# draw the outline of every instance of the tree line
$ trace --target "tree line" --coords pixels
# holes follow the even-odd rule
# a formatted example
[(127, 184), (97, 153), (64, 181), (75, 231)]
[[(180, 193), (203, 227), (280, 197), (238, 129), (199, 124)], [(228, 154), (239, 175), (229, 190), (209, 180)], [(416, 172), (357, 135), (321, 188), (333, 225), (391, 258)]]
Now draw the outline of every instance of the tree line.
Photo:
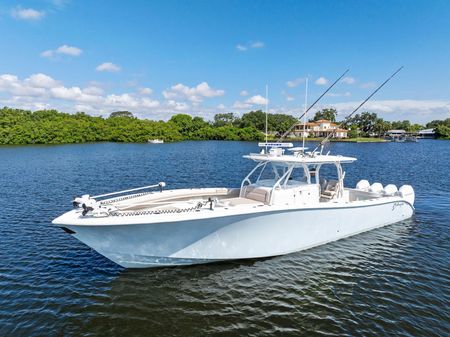
[[(91, 116), (83, 112), (72, 114), (65, 113), (54, 110), (46, 110), (30, 111), (5, 107), (0, 110), (0, 144), (51, 144), (97, 142), (146, 142), (150, 139), (162, 139), (166, 141), (199, 140), (232, 140), (255, 141), (264, 139), (266, 120), (266, 114), (260, 110), (247, 112), (240, 117), (232, 113), (215, 114), (213, 121), (207, 121), (200, 117), (192, 117), (186, 114), (178, 114), (173, 116), (167, 121), (157, 121), (137, 118), (129, 111), (115, 111), (107, 118)], [(424, 128), (408, 121), (394, 122), (386, 122), (372, 113), (365, 112), (360, 115), (356, 115), (345, 127), (351, 130), (350, 137), (353, 131), (360, 136), (379, 134), (391, 128), (402, 128), (407, 130)], [(267, 114), (268, 129), (274, 135), (281, 134), (299, 120), (290, 115), (283, 114)], [(424, 126), (436, 129), (443, 138), (450, 138), (450, 119), (443, 121), (433, 121)], [(333, 109), (325, 109), (317, 112), (312, 120), (325, 119), (336, 121), (337, 112)]]

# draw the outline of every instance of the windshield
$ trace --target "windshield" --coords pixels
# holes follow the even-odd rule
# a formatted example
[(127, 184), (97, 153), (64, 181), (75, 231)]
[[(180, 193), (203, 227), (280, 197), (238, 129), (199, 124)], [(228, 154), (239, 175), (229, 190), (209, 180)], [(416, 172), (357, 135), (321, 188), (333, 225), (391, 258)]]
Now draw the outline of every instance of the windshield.
[(280, 185), (286, 186), (296, 185), (306, 183), (308, 183), (308, 179), (303, 166), (295, 165), (290, 165), (283, 163), (266, 162), (258, 164), (256, 168), (247, 176), (245, 180), (249, 183), (260, 185), (258, 186), (272, 187), (282, 178), (284, 178), (280, 181)]

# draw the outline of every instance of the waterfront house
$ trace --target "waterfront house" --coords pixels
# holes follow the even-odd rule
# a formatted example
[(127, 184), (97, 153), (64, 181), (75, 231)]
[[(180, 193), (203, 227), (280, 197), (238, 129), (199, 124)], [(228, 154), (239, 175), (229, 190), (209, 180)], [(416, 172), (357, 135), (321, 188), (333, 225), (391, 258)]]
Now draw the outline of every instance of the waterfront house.
[(321, 119), (316, 121), (296, 124), (291, 133), (289, 137), (315, 137), (319, 138), (328, 136), (330, 133), (334, 132), (333, 138), (348, 138), (348, 130), (339, 128), (337, 124), (332, 122), (328, 120)]

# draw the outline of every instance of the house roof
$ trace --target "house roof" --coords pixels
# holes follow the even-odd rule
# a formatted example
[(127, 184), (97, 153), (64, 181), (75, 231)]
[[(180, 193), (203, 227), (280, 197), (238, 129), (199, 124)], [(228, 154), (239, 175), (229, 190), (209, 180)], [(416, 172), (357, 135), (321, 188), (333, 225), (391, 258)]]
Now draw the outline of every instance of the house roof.
[(314, 122), (319, 123), (328, 123), (332, 125), (336, 125), (335, 123), (330, 121), (330, 120), (321, 119)]
[(404, 133), (407, 131), (398, 129), (397, 130), (393, 129), (394, 130), (388, 130), (387, 133)]
[(435, 133), (434, 129), (430, 128), (431, 129), (424, 129), (417, 132), (420, 134), (435, 134)]
[(297, 123), (297, 125), (302, 125), (304, 124), (310, 126), (316, 126), (320, 124), (321, 123), (329, 123), (331, 127), (332, 126), (336, 126), (338, 125), (328, 120), (322, 120), (324, 119), (316, 121), (311, 122), (301, 123)]

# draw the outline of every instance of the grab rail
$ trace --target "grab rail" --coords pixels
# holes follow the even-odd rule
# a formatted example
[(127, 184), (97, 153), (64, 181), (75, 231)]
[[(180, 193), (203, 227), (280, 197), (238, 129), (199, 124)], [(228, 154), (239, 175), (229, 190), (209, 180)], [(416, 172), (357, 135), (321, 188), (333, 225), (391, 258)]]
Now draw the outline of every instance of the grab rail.
[(166, 183), (164, 182), (159, 182), (158, 184), (152, 185), (136, 188), (125, 190), (114, 192), (98, 195), (91, 197), (92, 198), (97, 199), (95, 198), (100, 198), (108, 196), (116, 195), (125, 193), (130, 192), (153, 188), (159, 187), (161, 192), (162, 192), (162, 188), (166, 186)]

